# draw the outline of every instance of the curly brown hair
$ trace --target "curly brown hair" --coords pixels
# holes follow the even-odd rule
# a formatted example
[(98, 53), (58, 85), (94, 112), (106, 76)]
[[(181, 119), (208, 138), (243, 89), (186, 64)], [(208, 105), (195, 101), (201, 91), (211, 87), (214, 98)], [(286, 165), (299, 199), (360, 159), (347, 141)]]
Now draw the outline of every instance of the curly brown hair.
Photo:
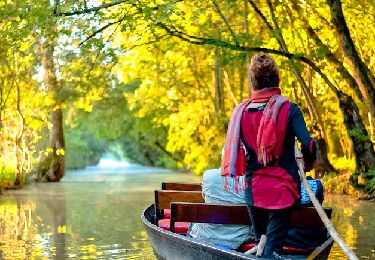
[(252, 57), (249, 67), (249, 71), (250, 83), (253, 90), (259, 90), (265, 88), (275, 87), (279, 87), (280, 76), (279, 75), (279, 70), (273, 58), (267, 54), (261, 53)]

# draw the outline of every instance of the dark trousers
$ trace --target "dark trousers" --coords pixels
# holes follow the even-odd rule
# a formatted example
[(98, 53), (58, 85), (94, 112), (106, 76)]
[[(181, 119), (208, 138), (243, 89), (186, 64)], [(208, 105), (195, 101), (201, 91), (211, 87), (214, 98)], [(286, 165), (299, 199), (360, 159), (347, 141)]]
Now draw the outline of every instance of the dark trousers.
[(270, 256), (275, 251), (280, 255), (291, 216), (292, 210), (291, 208), (282, 209), (278, 210), (273, 210), (265, 209), (248, 205), (248, 209), (256, 237), (256, 241), (259, 242), (261, 235), (266, 234), (267, 239), (263, 254), (265, 256)]

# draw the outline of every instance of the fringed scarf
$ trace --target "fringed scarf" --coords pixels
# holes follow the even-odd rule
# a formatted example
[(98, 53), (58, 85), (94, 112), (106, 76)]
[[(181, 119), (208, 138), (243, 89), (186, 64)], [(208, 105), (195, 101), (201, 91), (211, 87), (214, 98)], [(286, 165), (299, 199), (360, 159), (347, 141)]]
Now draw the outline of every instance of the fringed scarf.
[(254, 91), (250, 99), (243, 102), (236, 107), (233, 112), (228, 127), (224, 150), (224, 154), (221, 167), (221, 174), (224, 178), (224, 189), (229, 191), (229, 186), (233, 187), (233, 190), (237, 192), (246, 188), (246, 182), (244, 178), (246, 169), (246, 159), (245, 152), (240, 137), (240, 132), (242, 112), (251, 103), (258, 103), (267, 102), (258, 130), (257, 141), (257, 153), (258, 161), (265, 166), (270, 162), (278, 159), (282, 152), (282, 146), (285, 134), (290, 104), (287, 98), (281, 95), (281, 90), (278, 88), (269, 88), (256, 91)]
[[(232, 113), (228, 127), (224, 148), (224, 152), (222, 160), (221, 169), (221, 174), (223, 177), (224, 189), (229, 191), (229, 186), (233, 187), (235, 192), (244, 189), (246, 184), (243, 177), (245, 175), (246, 165), (246, 160), (245, 151), (242, 146), (240, 139), (240, 125), (242, 113), (245, 108), (252, 100), (247, 100), (236, 106)], [(230, 180), (234, 180), (234, 184), (229, 184)], [(243, 179), (240, 182), (240, 177)]]

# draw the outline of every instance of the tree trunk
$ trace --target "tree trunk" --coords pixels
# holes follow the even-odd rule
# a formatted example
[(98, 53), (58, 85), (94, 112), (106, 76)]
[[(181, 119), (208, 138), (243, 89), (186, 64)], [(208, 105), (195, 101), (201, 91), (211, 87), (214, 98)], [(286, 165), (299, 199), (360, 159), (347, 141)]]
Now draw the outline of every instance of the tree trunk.
[[(353, 147), (356, 157), (356, 172), (360, 173), (364, 170), (367, 171), (372, 165), (367, 163), (373, 161), (374, 154), (370, 137), (365, 128), (362, 120), (359, 115), (358, 108), (351, 97), (341, 92), (337, 92), (337, 94), (344, 117), (344, 123), (348, 131), (350, 137), (353, 143)], [(327, 59), (335, 65), (335, 67), (342, 77), (347, 81), (349, 85), (355, 92), (360, 100), (366, 100), (366, 97), (362, 95), (360, 88), (359, 82), (349, 73), (345, 67), (323, 42), (320, 39), (313, 29), (308, 23), (309, 22), (305, 20), (307, 34), (312, 38), (319, 48), (323, 50)], [(299, 14), (301, 10), (298, 5), (294, 4), (293, 7)], [(374, 103), (370, 102), (370, 106), (374, 107)], [(372, 126), (372, 120), (370, 119), (370, 123)], [(365, 158), (361, 157), (364, 153)], [(349, 33), (348, 28), (346, 28), (348, 33)]]
[(352, 98), (344, 93), (340, 92), (339, 99), (339, 105), (343, 113), (344, 118), (344, 122), (348, 130), (349, 137), (350, 137), (353, 143), (353, 149), (355, 153), (356, 157), (356, 174), (354, 174), (352, 180), (354, 183), (358, 183), (358, 174), (368, 172), (375, 164), (375, 153), (371, 146), (371, 142), (369, 142), (369, 135), (360, 117), (358, 108)]
[(217, 50), (215, 52), (214, 77), (215, 97), (215, 98), (217, 110), (221, 116), (222, 114), (223, 116), (225, 109), (224, 104), (224, 100), (223, 81), (222, 68), (220, 67), (219, 60), (219, 54)]
[(300, 96), (298, 94), (297, 84), (295, 80), (293, 80), (291, 84), (293, 92), (292, 90), (292, 96), (295, 103), (299, 104), (300, 102)]
[[(364, 125), (359, 113), (359, 110), (353, 99), (348, 95), (342, 92), (333, 86), (325, 76), (324, 76), (327, 83), (334, 92), (339, 100), (339, 105), (344, 117), (344, 123), (349, 135), (349, 136), (353, 143), (353, 149), (355, 154), (356, 160), (356, 174), (354, 174), (352, 179), (354, 183), (358, 183), (358, 174), (366, 172), (375, 165), (375, 154), (372, 146), (371, 139)], [(342, 69), (340, 72), (341, 73), (348, 76)], [(335, 58), (331, 55), (331, 59)]]
[(320, 137), (318, 137), (317, 139), (316, 137), (317, 151), (317, 158), (314, 164), (314, 168), (316, 171), (316, 178), (321, 178), (323, 177), (325, 172), (337, 172), (337, 171), (332, 165), (328, 159), (327, 155), (328, 153), (327, 144), (325, 139)]
[(65, 157), (64, 153), (65, 149), (64, 145), (63, 126), (63, 120), (62, 109), (60, 108), (50, 112), (50, 121), (52, 125), (50, 132), (50, 146), (53, 150), (52, 155), (52, 161), (50, 165), (49, 170), (47, 174), (47, 180), (53, 182), (58, 182), (64, 176), (65, 172)]
[(353, 145), (353, 149), (355, 153), (356, 159), (356, 173), (362, 173), (367, 172), (375, 162), (375, 155), (370, 138), (361, 118), (359, 115), (359, 110), (352, 97), (337, 89), (327, 77), (318, 67), (314, 68), (328, 85), (330, 89), (334, 92), (337, 97), (339, 101), (339, 107), (343, 114), (345, 127), (352, 141)]
[(373, 126), (375, 123), (375, 84), (373, 80), (374, 76), (369, 69), (361, 59), (356, 49), (348, 28), (346, 22), (343, 12), (341, 2), (340, 0), (326, 0), (330, 7), (332, 22), (335, 28), (338, 41), (346, 62), (349, 66), (358, 85), (361, 93), (369, 109), (371, 116), (371, 120)]
[[(239, 102), (243, 102), (242, 101), (244, 98), (244, 90), (246, 89), (244, 83), (245, 85), (245, 78), (247, 74), (247, 53), (246, 56), (244, 59), (241, 59), (239, 75), (240, 81), (240, 97)], [(243, 2), (244, 6), (243, 11), (244, 20), (243, 27), (243, 31), (247, 36), (249, 33), (248, 14), (248, 5), (247, 0), (244, 0)], [(247, 44), (249, 43), (245, 42), (245, 46), (249, 45)]]
[(44, 77), (44, 81), (49, 90), (53, 97), (55, 102), (54, 107), (51, 108), (50, 117), (50, 122), (52, 126), (50, 133), (50, 147), (52, 151), (50, 163), (48, 167), (49, 168), (45, 177), (47, 181), (54, 182), (58, 182), (64, 176), (65, 170), (65, 150), (63, 128), (63, 117), (62, 113), (61, 102), (58, 98), (57, 93), (59, 86), (59, 82), (57, 81), (56, 74), (54, 66), (54, 61), (53, 57), (54, 51), (54, 44), (51, 40), (47, 40), (41, 47), (42, 51), (42, 64), (45, 71)]
[(17, 92), (17, 97), (16, 106), (17, 114), (20, 120), (20, 126), (17, 132), (15, 139), (15, 143), (16, 163), (16, 176), (14, 186), (18, 188), (22, 188), (24, 184), (24, 178), (25, 178), (23, 169), (24, 167), (24, 161), (23, 140), (24, 126), (25, 120), (21, 112), (20, 103), (21, 102), (20, 97), (20, 88), (18, 84), (16, 88)]
[(302, 91), (306, 99), (307, 106), (310, 112), (310, 114), (316, 123), (316, 131), (317, 135), (315, 139), (316, 139), (317, 143), (317, 159), (314, 165), (315, 170), (320, 178), (324, 176), (324, 173), (333, 172), (338, 172), (330, 162), (328, 158), (328, 154), (327, 143), (325, 139), (327, 135), (326, 134), (325, 127), (322, 119), (313, 100), (314, 98), (308, 90), (306, 83), (300, 74), (296, 70), (295, 68), (292, 68), (295, 75), (297, 79), (301, 86)]

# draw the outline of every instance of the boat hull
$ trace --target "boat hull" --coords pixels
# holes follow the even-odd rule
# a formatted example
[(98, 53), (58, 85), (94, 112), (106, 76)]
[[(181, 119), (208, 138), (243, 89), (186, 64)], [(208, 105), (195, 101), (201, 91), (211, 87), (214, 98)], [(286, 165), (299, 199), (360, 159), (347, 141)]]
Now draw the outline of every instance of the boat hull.
[[(223, 259), (260, 259), (251, 255), (246, 255), (240, 252), (230, 251), (203, 244), (200, 243), (190, 238), (164, 230), (154, 225), (154, 205), (150, 205), (142, 214), (141, 219), (145, 226), (148, 236), (151, 245), (157, 258), (160, 259), (175, 260), (209, 260), (213, 259), (218, 260)], [(309, 256), (287, 256), (293, 259), (310, 259), (323, 260), (327, 259), (333, 242), (331, 238), (318, 248)]]

